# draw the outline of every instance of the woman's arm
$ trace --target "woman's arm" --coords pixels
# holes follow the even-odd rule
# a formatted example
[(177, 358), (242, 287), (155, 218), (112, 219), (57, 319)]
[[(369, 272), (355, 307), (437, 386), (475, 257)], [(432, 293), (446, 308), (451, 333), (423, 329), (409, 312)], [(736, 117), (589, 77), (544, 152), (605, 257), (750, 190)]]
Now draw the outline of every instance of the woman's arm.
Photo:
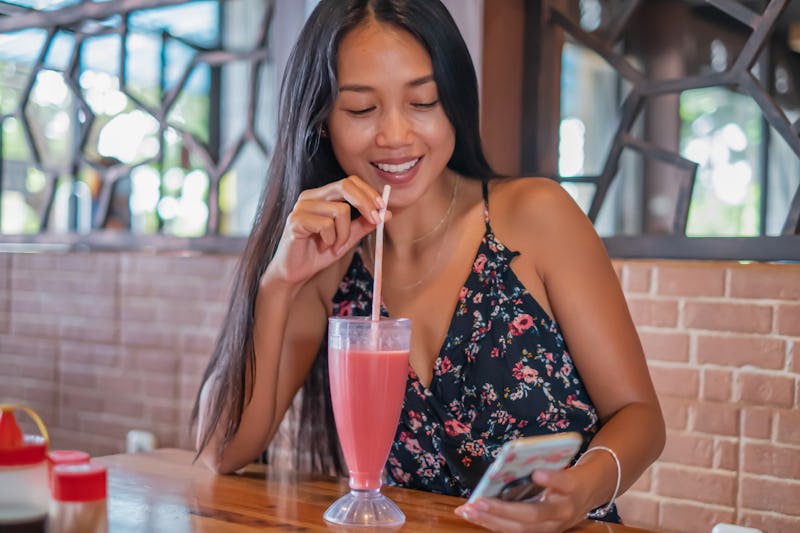
[[(547, 254), (540, 255), (541, 273), (553, 313), (561, 329), (576, 367), (597, 410), (602, 427), (589, 446), (608, 446), (618, 455), (622, 468), (621, 492), (626, 490), (662, 452), (665, 439), (664, 421), (642, 348), (617, 277), (602, 242), (590, 222), (563, 188), (548, 179), (538, 184), (541, 209), (536, 218), (543, 230), (540, 251), (547, 250)], [(594, 453), (582, 460), (581, 465), (596, 483), (590, 483), (598, 488), (590, 504), (596, 506), (605, 503), (613, 492), (616, 469), (611, 457), (603, 453)]]
[[(225, 473), (235, 470), (256, 458), (271, 441), (286, 411), (311, 368), (326, 329), (326, 319), (330, 300), (356, 243), (374, 228), (379, 219), (377, 210), (385, 206), (378, 193), (358, 177), (352, 176), (315, 189), (309, 189), (301, 193), (288, 218), (275, 254), (261, 278), (254, 304), (252, 338), (254, 361), (246, 353), (234, 354), (246, 362), (241, 372), (217, 367), (203, 385), (198, 404), (198, 446), (202, 460), (215, 471)], [(231, 407), (243, 397), (244, 401), (236, 431), (226, 439), (226, 428), (233, 412)], [(246, 328), (247, 324), (229, 324), (227, 333), (235, 337), (243, 334), (235, 328)], [(234, 381), (238, 388), (220, 387), (223, 379)], [(362, 215), (351, 220), (351, 207), (355, 207)], [(211, 431), (207, 444), (203, 447), (203, 437)], [(222, 413), (217, 418), (211, 413)], [(246, 280), (241, 286), (249, 286)]]
[[(639, 340), (613, 267), (591, 223), (560, 185), (548, 179), (523, 179), (508, 184), (501, 196), (509, 200), (498, 199), (506, 210), (504, 229), (512, 235), (510, 246), (523, 252), (515, 269), (523, 280), (539, 287), (543, 294), (536, 295), (552, 313), (562, 331), (570, 354), (597, 411), (602, 427), (588, 446), (606, 446), (617, 454), (621, 468), (620, 494), (634, 483), (662, 451), (665, 439), (664, 422)], [(615, 489), (617, 470), (613, 457), (605, 451), (597, 451), (586, 456), (576, 467), (560, 472), (539, 472), (534, 479), (549, 489), (546, 502), (532, 504), (516, 504), (486, 499), (480, 508), (468, 509), (479, 514), (472, 519), (492, 529), (525, 531), (535, 525), (537, 531), (562, 531), (583, 519), (588, 511), (609, 501)]]

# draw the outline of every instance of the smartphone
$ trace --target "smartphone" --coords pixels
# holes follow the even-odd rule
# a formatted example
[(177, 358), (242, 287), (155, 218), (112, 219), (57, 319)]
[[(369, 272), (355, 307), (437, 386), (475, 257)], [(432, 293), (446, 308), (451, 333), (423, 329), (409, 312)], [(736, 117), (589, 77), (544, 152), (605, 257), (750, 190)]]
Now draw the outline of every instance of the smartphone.
[(555, 434), (521, 438), (505, 443), (494, 461), (484, 474), (467, 502), (471, 503), (480, 497), (492, 497), (507, 501), (534, 501), (540, 497), (544, 488), (534, 483), (531, 478), (533, 471), (546, 469), (557, 470), (566, 467), (578, 452), (582, 443), (582, 436), (574, 431)]

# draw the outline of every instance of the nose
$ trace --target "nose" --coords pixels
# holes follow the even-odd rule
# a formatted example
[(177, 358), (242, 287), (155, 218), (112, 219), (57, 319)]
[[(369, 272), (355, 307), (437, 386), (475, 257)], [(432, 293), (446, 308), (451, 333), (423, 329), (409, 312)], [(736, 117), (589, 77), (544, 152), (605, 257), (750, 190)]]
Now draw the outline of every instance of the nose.
[(413, 142), (413, 133), (411, 125), (407, 117), (399, 110), (387, 110), (381, 118), (376, 139), (377, 146), (386, 147), (404, 146)]

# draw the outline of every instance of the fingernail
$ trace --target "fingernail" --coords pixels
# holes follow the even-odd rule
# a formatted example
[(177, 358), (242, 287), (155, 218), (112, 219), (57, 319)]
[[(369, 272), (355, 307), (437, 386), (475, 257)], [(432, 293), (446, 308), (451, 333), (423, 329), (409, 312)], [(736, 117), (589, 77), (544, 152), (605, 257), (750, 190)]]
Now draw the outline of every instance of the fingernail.
[(371, 213), (371, 218), (373, 222), (373, 223), (377, 224), (380, 223), (380, 216), (377, 210), (373, 210)]
[(545, 483), (549, 480), (550, 474), (545, 470), (538, 470), (533, 473), (532, 478), (535, 482), (540, 484)]
[(465, 504), (455, 509), (454, 512), (458, 515), (465, 519), (470, 519), (475, 518), (476, 514), (475, 510), (468, 504)]
[(376, 199), (376, 204), (379, 209), (386, 209), (387, 207), (381, 196), (377, 196)]
[(479, 499), (472, 504), (477, 510), (482, 511), (488, 511), (489, 507), (488, 503), (484, 500), (483, 499)]

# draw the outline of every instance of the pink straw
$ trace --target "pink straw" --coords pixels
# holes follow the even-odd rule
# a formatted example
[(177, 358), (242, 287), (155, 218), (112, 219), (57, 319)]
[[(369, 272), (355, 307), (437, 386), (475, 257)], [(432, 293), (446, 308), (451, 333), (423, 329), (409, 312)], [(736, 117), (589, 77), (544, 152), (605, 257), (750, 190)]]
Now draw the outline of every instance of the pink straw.
[[(371, 317), (372, 321), (380, 321), (382, 277), (383, 243), (384, 223), (386, 208), (384, 207), (379, 211), (380, 221), (376, 229), (376, 237), (375, 252), (373, 296)], [(385, 206), (388, 206), (388, 202), (391, 188), (388, 184), (383, 187), (382, 199)]]

